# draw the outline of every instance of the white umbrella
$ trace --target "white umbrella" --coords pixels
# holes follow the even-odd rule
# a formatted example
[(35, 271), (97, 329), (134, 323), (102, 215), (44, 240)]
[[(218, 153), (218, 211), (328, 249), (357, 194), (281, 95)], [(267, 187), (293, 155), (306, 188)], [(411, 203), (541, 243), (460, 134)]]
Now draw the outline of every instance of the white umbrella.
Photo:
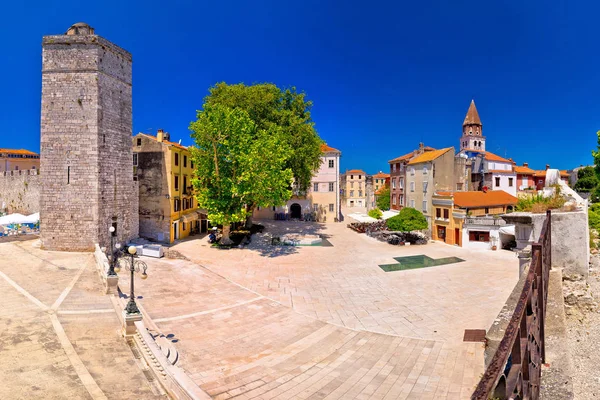
[(2, 217), (0, 217), (0, 225), (5, 225), (16, 224), (27, 223), (25, 222), (24, 222), (27, 217), (23, 215), (18, 213), (14, 213), (14, 214), (7, 215)]
[(34, 213), (30, 215), (25, 217), (24, 221), (20, 223), (29, 223), (34, 224), (40, 221), (40, 213), (38, 212), (39, 213)]

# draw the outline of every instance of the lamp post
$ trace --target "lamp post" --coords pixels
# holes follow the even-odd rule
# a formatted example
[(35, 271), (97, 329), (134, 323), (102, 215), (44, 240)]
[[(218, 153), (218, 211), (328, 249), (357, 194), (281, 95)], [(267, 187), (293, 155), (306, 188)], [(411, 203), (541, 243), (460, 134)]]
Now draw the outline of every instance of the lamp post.
[[(137, 250), (135, 246), (130, 246), (127, 248), (127, 252), (130, 257), (129, 261), (124, 258), (123, 257), (123, 261), (127, 262), (127, 267), (130, 272), (130, 293), (129, 300), (126, 306), (125, 311), (126, 315), (140, 314), (140, 311), (135, 301), (134, 273), (142, 271), (141, 278), (145, 280), (148, 276), (146, 272), (147, 268), (146, 264), (142, 261), (135, 259), (136, 257)], [(115, 272), (120, 272), (120, 266), (116, 264)], [(128, 257), (125, 254), (124, 257)]]
[(110, 267), (108, 273), (109, 276), (116, 276), (116, 273), (114, 267), (115, 267), (116, 257), (116, 251), (114, 242), (115, 240), (115, 227), (110, 225), (109, 230), (111, 240), (110, 253)]

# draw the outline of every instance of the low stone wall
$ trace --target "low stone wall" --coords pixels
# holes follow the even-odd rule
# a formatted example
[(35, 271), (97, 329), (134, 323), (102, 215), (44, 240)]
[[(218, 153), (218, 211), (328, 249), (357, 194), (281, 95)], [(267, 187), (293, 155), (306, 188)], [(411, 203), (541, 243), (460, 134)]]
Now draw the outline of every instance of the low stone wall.
[(4, 203), (5, 211), (9, 213), (20, 213), (26, 215), (32, 214), (40, 211), (40, 181), (39, 170), (20, 170), (16, 171), (0, 172), (0, 212)]

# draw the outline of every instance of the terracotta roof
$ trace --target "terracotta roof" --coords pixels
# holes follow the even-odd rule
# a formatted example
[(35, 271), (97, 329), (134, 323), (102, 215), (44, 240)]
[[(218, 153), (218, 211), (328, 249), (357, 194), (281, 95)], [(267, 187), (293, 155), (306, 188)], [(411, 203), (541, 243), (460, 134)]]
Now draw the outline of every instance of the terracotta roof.
[(321, 144), (320, 148), (321, 152), (336, 152), (341, 153), (339, 150), (331, 147), (326, 144)]
[(28, 150), (22, 149), (12, 149), (0, 148), (0, 154), (5, 154), (24, 155), (33, 155), (37, 156), (40, 154), (32, 152)]
[(453, 192), (436, 191), (434, 194), (434, 195), (447, 196), (452, 196)]
[(524, 175), (531, 175), (535, 174), (536, 171), (533, 170), (528, 167), (522, 166), (514, 166), (514, 169), (516, 173)]
[(518, 199), (517, 198), (502, 190), (495, 190), (486, 192), (478, 191), (454, 192), (453, 196), (454, 198), (454, 205), (464, 208), (487, 207), (503, 205), (515, 205)]
[(482, 125), (478, 112), (475, 105), (474, 100), (472, 100), (463, 123), (463, 127), (465, 125)]
[[(189, 148), (178, 143), (172, 142), (165, 140), (164, 139), (162, 143), (182, 149), (186, 150)], [(140, 133), (138, 134), (152, 139), (156, 141), (158, 141), (156, 136), (154, 136), (142, 133)]]
[[(390, 163), (394, 163), (402, 161), (410, 160), (413, 157), (417, 155), (417, 149), (412, 152), (404, 155), (393, 159), (387, 162)], [(437, 150), (434, 148), (429, 146), (426, 146), (422, 149), (426, 152), (433, 151)]]
[(386, 173), (384, 173), (380, 171), (380, 172), (374, 175), (373, 174), (373, 178), (389, 178), (390, 176), (390, 174)]
[(494, 161), (510, 163), (512, 164), (512, 161), (502, 157), (490, 152), (485, 152), (485, 159), (489, 161)]
[(453, 146), (448, 148), (438, 150), (425, 152), (421, 154), (410, 160), (409, 164), (407, 165), (411, 165), (424, 162), (432, 161), (436, 159), (449, 151), (453, 149)]
[(367, 174), (363, 171), (358, 169), (354, 169), (352, 170), (348, 170), (347, 169), (346, 174), (352, 173), (353, 174), (361, 174), (365, 175)]

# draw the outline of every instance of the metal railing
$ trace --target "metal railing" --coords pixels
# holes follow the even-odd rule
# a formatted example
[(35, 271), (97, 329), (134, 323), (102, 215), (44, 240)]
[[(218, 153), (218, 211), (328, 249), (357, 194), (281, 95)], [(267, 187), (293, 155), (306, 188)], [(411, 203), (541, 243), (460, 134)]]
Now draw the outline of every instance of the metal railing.
[(506, 225), (506, 223), (502, 218), (484, 217), (466, 217), (464, 223), (464, 224), (471, 225), (475, 225), (496, 226), (502, 226)]
[(549, 272), (551, 268), (551, 212), (549, 209), (538, 242), (532, 245), (532, 259), (520, 297), (513, 314), (497, 350), (471, 397), (472, 400), (505, 399), (528, 399), (535, 400), (539, 399), (541, 372), (541, 366), (545, 359), (544, 331), (549, 277)]

